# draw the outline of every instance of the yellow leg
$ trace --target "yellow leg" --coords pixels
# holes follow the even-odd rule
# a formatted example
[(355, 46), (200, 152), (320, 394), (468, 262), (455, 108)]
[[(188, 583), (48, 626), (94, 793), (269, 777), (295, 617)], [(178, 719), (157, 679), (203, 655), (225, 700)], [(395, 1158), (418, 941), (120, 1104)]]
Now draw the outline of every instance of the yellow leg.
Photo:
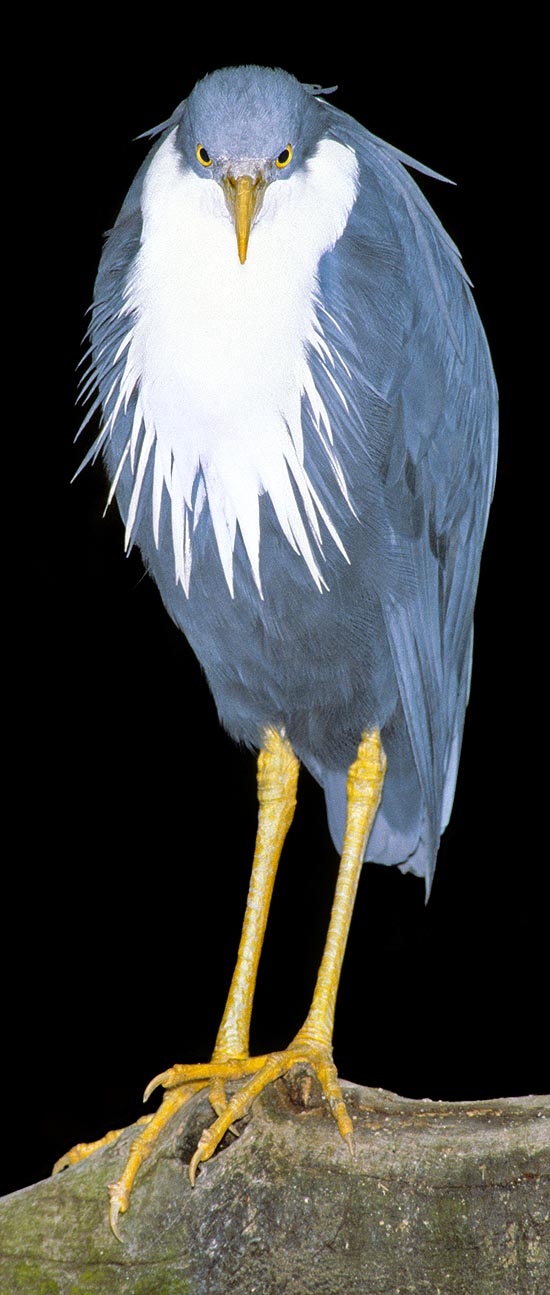
[(310, 1011), (304, 1025), (296, 1037), (296, 1041), (331, 1045), (333, 1032), (336, 998), (351, 919), (363, 860), (367, 843), (381, 798), (386, 766), (386, 759), (381, 744), (378, 729), (363, 735), (356, 761), (349, 767), (347, 785), (347, 815), (343, 849), (327, 937)]
[(294, 815), (299, 764), (289, 743), (270, 730), (258, 760), (258, 787), (259, 817), (251, 879), (236, 965), (211, 1061), (248, 1057), (250, 1022), (258, 967), (275, 877), (283, 845)]
[[(248, 898), (236, 966), (211, 1061), (203, 1065), (175, 1066), (152, 1080), (145, 1092), (145, 1101), (159, 1084), (166, 1089), (162, 1103), (155, 1115), (145, 1117), (140, 1123), (147, 1124), (131, 1145), (129, 1157), (121, 1178), (110, 1186), (110, 1217), (112, 1230), (119, 1237), (118, 1218), (127, 1208), (132, 1185), (139, 1168), (151, 1153), (161, 1131), (177, 1111), (197, 1092), (209, 1084), (209, 1097), (216, 1113), (226, 1109), (224, 1078), (241, 1078), (262, 1066), (267, 1058), (248, 1058), (249, 1031), (255, 984), (274, 881), (283, 844), (294, 814), (299, 765), (288, 742), (271, 729), (266, 734), (263, 748), (258, 758), (258, 829)], [(54, 1172), (77, 1162), (95, 1150), (113, 1141), (121, 1131), (117, 1131), (92, 1144), (79, 1144), (57, 1162)]]
[(326, 942), (310, 1010), (303, 1026), (287, 1050), (262, 1058), (254, 1058), (254, 1075), (230, 1100), (211, 1127), (204, 1131), (190, 1166), (190, 1175), (193, 1182), (198, 1165), (209, 1158), (234, 1120), (241, 1118), (256, 1096), (271, 1082), (299, 1063), (308, 1063), (317, 1075), (342, 1135), (352, 1150), (352, 1125), (342, 1097), (332, 1056), (332, 1040), (336, 999), (342, 965), (365, 848), (381, 798), (386, 762), (378, 730), (364, 733), (357, 758), (348, 771), (347, 796), (348, 806), (343, 850)]
[[(332, 1056), (332, 1038), (337, 991), (359, 877), (366, 844), (380, 801), (385, 770), (385, 759), (377, 729), (364, 734), (357, 755), (348, 772), (348, 807), (344, 845), (327, 938), (310, 1011), (302, 1028), (285, 1052), (248, 1057), (249, 1030), (256, 977), (276, 871), (284, 840), (294, 814), (298, 763), (288, 742), (270, 730), (258, 762), (259, 819), (251, 881), (236, 966), (211, 1061), (205, 1064), (177, 1065), (155, 1078), (147, 1087), (145, 1098), (160, 1084), (166, 1089), (160, 1108), (132, 1144), (126, 1167), (119, 1181), (111, 1185), (111, 1226), (118, 1237), (118, 1215), (126, 1211), (135, 1174), (150, 1154), (162, 1128), (192, 1095), (209, 1084), (211, 1102), (218, 1117), (203, 1134), (190, 1166), (190, 1178), (193, 1183), (198, 1165), (210, 1157), (231, 1125), (242, 1116), (264, 1087), (297, 1064), (307, 1063), (317, 1075), (343, 1137), (352, 1147), (352, 1126), (343, 1101)], [(227, 1102), (225, 1097), (224, 1080), (251, 1077)], [(59, 1167), (87, 1154), (86, 1148), (78, 1148), (61, 1159)]]

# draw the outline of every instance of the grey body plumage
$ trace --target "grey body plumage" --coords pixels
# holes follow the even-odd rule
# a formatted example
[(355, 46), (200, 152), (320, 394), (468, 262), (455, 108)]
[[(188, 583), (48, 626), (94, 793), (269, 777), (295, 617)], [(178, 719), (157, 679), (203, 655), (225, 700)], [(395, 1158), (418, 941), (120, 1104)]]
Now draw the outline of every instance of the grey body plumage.
[[(266, 725), (285, 732), (297, 755), (325, 789), (331, 832), (339, 849), (344, 831), (346, 773), (364, 729), (379, 726), (388, 764), (382, 800), (368, 846), (367, 859), (412, 870), (431, 884), (441, 834), (451, 810), (470, 681), (473, 609), (495, 466), (497, 397), (489, 352), (459, 255), (403, 165), (413, 163), (283, 72), (233, 68), (208, 77), (173, 114), (135, 179), (105, 247), (97, 279), (91, 328), (91, 381), (97, 384), (105, 422), (89, 457), (102, 451), (124, 522), (131, 515), (129, 542), (137, 544), (170, 615), (188, 638), (206, 673), (223, 724), (236, 739), (259, 748)], [(156, 235), (144, 235), (144, 210), (153, 229), (156, 191), (148, 179), (170, 163), (168, 193), (183, 180), (191, 194), (216, 180), (195, 156), (200, 143), (219, 169), (227, 157), (270, 159), (274, 175), (250, 238), (249, 264), (237, 268), (253, 286), (255, 238), (263, 237), (278, 200), (275, 190), (321, 174), (321, 163), (342, 162), (342, 194), (354, 185), (353, 200), (334, 243), (321, 252), (313, 280), (318, 343), (303, 335), (309, 387), (301, 390), (297, 467), (285, 457), (286, 514), (270, 488), (271, 457), (258, 486), (259, 564), (256, 571), (244, 513), (224, 511), (214, 449), (194, 466), (185, 507), (184, 555), (176, 569), (176, 450), (160, 463), (161, 437), (144, 404), (135, 411), (147, 382), (134, 363), (140, 319), (149, 310), (147, 291), (135, 278)], [(292, 164), (275, 174), (275, 158), (292, 143)], [(249, 452), (262, 469), (261, 425)], [(243, 474), (247, 472), (246, 441), (238, 447)], [(207, 319), (210, 298), (192, 306)], [(235, 320), (227, 318), (228, 346)], [(313, 408), (318, 395), (325, 415)]]

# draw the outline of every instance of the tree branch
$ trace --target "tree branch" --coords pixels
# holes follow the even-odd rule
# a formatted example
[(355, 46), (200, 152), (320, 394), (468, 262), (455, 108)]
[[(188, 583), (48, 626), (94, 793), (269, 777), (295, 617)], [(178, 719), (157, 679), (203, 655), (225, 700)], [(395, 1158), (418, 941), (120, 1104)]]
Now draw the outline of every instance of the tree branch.
[(189, 1102), (166, 1132), (136, 1180), (128, 1212), (120, 1220), (122, 1245), (109, 1230), (107, 1184), (119, 1177), (135, 1130), (126, 1130), (116, 1143), (63, 1173), (0, 1201), (2, 1295), (184, 1295), (431, 1295), (547, 1295), (550, 1287), (550, 1098), (540, 1096), (459, 1104), (407, 1100), (383, 1091), (342, 1084), (355, 1131), (357, 1155), (352, 1161), (311, 1075), (293, 1072), (258, 1098), (238, 1140), (229, 1135), (219, 1153), (202, 1169), (192, 1190), (185, 1168), (212, 1113), (203, 1092)]

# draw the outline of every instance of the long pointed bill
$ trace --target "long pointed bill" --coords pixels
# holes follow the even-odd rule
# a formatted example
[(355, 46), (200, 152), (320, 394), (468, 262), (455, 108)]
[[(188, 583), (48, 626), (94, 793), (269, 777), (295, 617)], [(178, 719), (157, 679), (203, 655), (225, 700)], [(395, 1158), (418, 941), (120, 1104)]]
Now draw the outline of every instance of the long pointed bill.
[(222, 182), (227, 205), (233, 217), (237, 239), (238, 255), (242, 265), (246, 260), (249, 238), (254, 219), (260, 208), (266, 186), (266, 182), (261, 175), (254, 179), (249, 175), (242, 175), (235, 179), (231, 176), (226, 176)]

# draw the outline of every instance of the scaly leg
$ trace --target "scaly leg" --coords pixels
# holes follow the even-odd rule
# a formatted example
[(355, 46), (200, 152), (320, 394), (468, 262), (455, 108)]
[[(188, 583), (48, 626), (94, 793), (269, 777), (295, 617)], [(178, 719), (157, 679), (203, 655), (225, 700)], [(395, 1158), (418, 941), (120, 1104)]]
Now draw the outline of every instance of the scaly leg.
[(257, 973), (276, 873), (283, 845), (294, 815), (299, 764), (288, 742), (270, 730), (258, 760), (258, 787), (259, 817), (251, 879), (236, 965), (211, 1062), (248, 1057), (250, 1023)]
[(256, 1073), (230, 1100), (211, 1127), (204, 1131), (190, 1166), (190, 1176), (193, 1183), (198, 1165), (209, 1158), (234, 1120), (241, 1118), (251, 1103), (264, 1087), (299, 1063), (308, 1063), (318, 1077), (342, 1136), (353, 1150), (352, 1125), (342, 1097), (332, 1056), (332, 1041), (336, 997), (347, 939), (365, 848), (381, 798), (386, 762), (378, 730), (364, 733), (357, 758), (348, 771), (347, 797), (348, 803), (344, 845), (326, 942), (310, 1010), (302, 1028), (286, 1051), (254, 1059)]
[[(161, 1131), (173, 1116), (193, 1095), (208, 1084), (210, 1100), (216, 1112), (222, 1113), (227, 1107), (223, 1082), (227, 1078), (240, 1078), (260, 1068), (267, 1058), (248, 1058), (249, 1031), (255, 984), (274, 881), (283, 844), (294, 814), (299, 765), (288, 742), (271, 729), (266, 734), (263, 748), (258, 758), (258, 792), (259, 810), (257, 836), (248, 898), (236, 966), (211, 1061), (205, 1064), (174, 1067), (152, 1080), (145, 1092), (145, 1101), (157, 1086), (162, 1085), (166, 1090), (161, 1106), (155, 1114), (144, 1118), (145, 1127), (131, 1145), (129, 1156), (122, 1177), (110, 1186), (110, 1220), (114, 1234), (120, 1237), (117, 1225), (119, 1214), (126, 1210), (133, 1182), (139, 1168), (151, 1153)], [(78, 1161), (94, 1150), (113, 1141), (117, 1134), (110, 1134), (95, 1144), (79, 1144), (57, 1162), (54, 1172)]]
[[(285, 837), (294, 812), (298, 764), (287, 741), (270, 731), (258, 763), (259, 823), (252, 875), (237, 963), (211, 1063), (175, 1066), (152, 1081), (145, 1093), (146, 1098), (160, 1083), (166, 1090), (161, 1106), (132, 1145), (122, 1178), (111, 1186), (111, 1225), (116, 1236), (118, 1216), (126, 1210), (133, 1181), (140, 1166), (149, 1155), (161, 1129), (192, 1094), (211, 1083), (210, 1098), (219, 1116), (201, 1137), (189, 1171), (192, 1184), (199, 1164), (209, 1159), (234, 1121), (240, 1119), (264, 1087), (298, 1064), (307, 1063), (317, 1075), (343, 1137), (352, 1150), (352, 1125), (343, 1101), (331, 1052), (336, 996), (365, 847), (381, 800), (386, 763), (378, 730), (364, 733), (356, 759), (349, 769), (347, 789), (348, 805), (343, 851), (326, 942), (310, 1010), (301, 1030), (285, 1051), (254, 1057), (247, 1056), (250, 1021), (255, 981), (276, 869)], [(253, 1076), (226, 1102), (223, 1081)]]

